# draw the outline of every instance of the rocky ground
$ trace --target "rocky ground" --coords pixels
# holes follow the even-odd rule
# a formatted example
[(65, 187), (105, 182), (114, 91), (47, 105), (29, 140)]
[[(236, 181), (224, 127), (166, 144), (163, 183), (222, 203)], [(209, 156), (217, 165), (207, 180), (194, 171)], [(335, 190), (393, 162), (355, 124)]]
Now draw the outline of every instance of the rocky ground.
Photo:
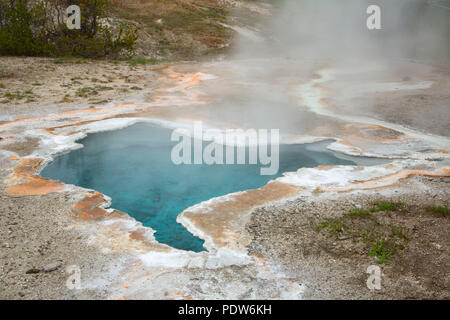
[(86, 244), (86, 238), (76, 230), (67, 230), (70, 223), (71, 215), (70, 207), (67, 202), (66, 195), (54, 193), (49, 195), (16, 198), (12, 198), (2, 195), (0, 199), (0, 222), (2, 230), (0, 237), (1, 246), (0, 251), (1, 270), (0, 281), (0, 299), (101, 299), (106, 297), (100, 286), (97, 290), (69, 290), (66, 283), (73, 272), (65, 269), (72, 265), (77, 265), (83, 272), (80, 280), (83, 281), (88, 278), (90, 273), (101, 274), (107, 271), (110, 264), (117, 257), (113, 255), (104, 255), (95, 248)]
[[(249, 251), (263, 255), (272, 263), (280, 266), (280, 271), (306, 281), (307, 289), (303, 297), (307, 299), (449, 299), (449, 278), (448, 274), (450, 262), (449, 253), (450, 248), (448, 203), (450, 199), (450, 178), (434, 178), (414, 177), (403, 181), (398, 185), (374, 193), (361, 192), (331, 196), (303, 197), (289, 202), (282, 206), (271, 206), (254, 210), (251, 223), (247, 227), (253, 238)], [(370, 265), (378, 265), (382, 271), (381, 290), (370, 291), (367, 287), (366, 282), (369, 276), (366, 272)], [(375, 242), (380, 244), (386, 239), (386, 245), (376, 253), (377, 257), (371, 254)], [(383, 250), (387, 253), (386, 261), (379, 260)], [(389, 253), (396, 246), (394, 253)]]
[(155, 75), (151, 71), (155, 66), (152, 61), (140, 60), (119, 61), (115, 60), (99, 60), (95, 61), (78, 58), (60, 58), (54, 59), (46, 58), (8, 57), (0, 57), (0, 104), (1, 112), (0, 121), (7, 121), (13, 118), (29, 116), (41, 113), (44, 105), (48, 113), (87, 107), (94, 108), (103, 106), (111, 102), (123, 101), (129, 96), (133, 96), (133, 101), (139, 100), (140, 93), (151, 86), (151, 81)]

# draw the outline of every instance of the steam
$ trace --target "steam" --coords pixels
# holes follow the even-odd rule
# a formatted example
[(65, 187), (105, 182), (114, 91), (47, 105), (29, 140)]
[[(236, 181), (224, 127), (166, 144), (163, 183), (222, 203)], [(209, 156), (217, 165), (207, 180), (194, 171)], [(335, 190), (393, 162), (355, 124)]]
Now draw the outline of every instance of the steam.
[[(450, 0), (435, 1), (417, 0), (346, 0), (342, 1), (334, 0), (286, 0), (272, 3), (278, 8), (278, 12), (270, 18), (263, 31), (266, 36), (266, 41), (253, 41), (247, 37), (242, 37), (236, 54), (240, 57), (256, 57), (285, 57), (295, 59), (323, 59), (346, 60), (358, 58), (404, 58), (425, 60), (430, 59), (450, 59)], [(368, 30), (366, 23), (368, 16), (366, 10), (371, 5), (378, 5), (381, 9), (381, 30)]]
[[(399, 124), (409, 125), (393, 113), (406, 113), (410, 110), (423, 113), (422, 109), (408, 109), (411, 104), (406, 100), (396, 101), (397, 110), (392, 109), (387, 95), (377, 95), (377, 88), (389, 86), (398, 87), (397, 83), (404, 81), (413, 87), (428, 79), (434, 69), (447, 65), (450, 58), (450, 0), (272, 0), (261, 6), (272, 6), (271, 15), (264, 14), (259, 25), (244, 32), (236, 27), (239, 37), (234, 52), (235, 59), (228, 65), (237, 75), (236, 82), (228, 86), (223, 86), (220, 91), (222, 105), (213, 111), (220, 121), (234, 123), (246, 128), (279, 128), (282, 134), (333, 135), (346, 121), (340, 121), (338, 117), (325, 116), (299, 105), (305, 101), (297, 95), (299, 85), (320, 76), (318, 70), (332, 69), (333, 79), (324, 85), (334, 94), (326, 97), (328, 103), (333, 104), (335, 111), (351, 116), (378, 116), (379, 105), (393, 111), (385, 117)], [(447, 112), (448, 100), (445, 94), (436, 97), (428, 107), (434, 110), (427, 113), (423, 124), (419, 116), (413, 123), (414, 127), (429, 129), (431, 122), (443, 123), (439, 115)], [(381, 30), (368, 30), (367, 19), (371, 16), (366, 11), (371, 4), (381, 8)], [(410, 95), (417, 105), (423, 104), (416, 92), (410, 91)], [(236, 26), (236, 20), (230, 20), (227, 24)], [(357, 98), (354, 93), (358, 88), (360, 94)]]

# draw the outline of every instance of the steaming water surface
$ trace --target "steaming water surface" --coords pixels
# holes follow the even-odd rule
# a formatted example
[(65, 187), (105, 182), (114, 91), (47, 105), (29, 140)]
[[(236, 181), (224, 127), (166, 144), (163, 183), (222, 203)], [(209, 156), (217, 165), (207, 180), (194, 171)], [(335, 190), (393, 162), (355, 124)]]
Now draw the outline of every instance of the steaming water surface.
[[(203, 251), (203, 241), (192, 235), (180, 224), (176, 222), (177, 215), (190, 206), (212, 198), (234, 192), (261, 187), (278, 176), (260, 176), (260, 165), (174, 165), (171, 160), (171, 150), (176, 143), (170, 140), (171, 130), (148, 124), (137, 124), (121, 130), (92, 134), (80, 141), (85, 147), (58, 157), (41, 172), (42, 177), (61, 180), (66, 183), (97, 190), (112, 198), (112, 207), (127, 213), (144, 224), (156, 230), (155, 237), (158, 241), (179, 249), (197, 251)], [(302, 167), (314, 167), (321, 164), (353, 165), (361, 163), (359, 158), (344, 159), (325, 149), (327, 142), (308, 145), (280, 145), (280, 168), (278, 177), (284, 172), (295, 171)]]

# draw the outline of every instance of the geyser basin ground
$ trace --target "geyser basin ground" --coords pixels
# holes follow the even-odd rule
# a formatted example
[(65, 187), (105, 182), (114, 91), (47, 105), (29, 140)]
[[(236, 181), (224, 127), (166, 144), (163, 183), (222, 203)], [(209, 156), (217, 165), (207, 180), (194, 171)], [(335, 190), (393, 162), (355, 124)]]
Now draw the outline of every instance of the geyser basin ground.
[(280, 168), (277, 175), (269, 176), (260, 175), (260, 165), (174, 165), (171, 160), (171, 151), (176, 142), (170, 141), (172, 130), (152, 125), (140, 123), (121, 130), (92, 134), (81, 141), (84, 147), (58, 157), (43, 170), (41, 175), (46, 178), (56, 179), (71, 184), (100, 191), (112, 198), (112, 207), (128, 213), (145, 225), (156, 230), (155, 237), (158, 241), (179, 249), (197, 251), (203, 251), (203, 241), (192, 235), (180, 224), (176, 222), (176, 218), (184, 209), (212, 198), (235, 192), (262, 187), (269, 181), (278, 177), (284, 172), (295, 171), (302, 167), (315, 167), (321, 164), (356, 165), (359, 158), (344, 159), (325, 149), (327, 142), (304, 145), (293, 144), (280, 146)]
[[(4, 289), (0, 296), (7, 299), (181, 299), (343, 299), (446, 298), (445, 279), (440, 276), (447, 272), (448, 218), (427, 212), (427, 206), (446, 206), (449, 198), (449, 177), (418, 176), (423, 170), (444, 174), (439, 168), (449, 168), (449, 150), (427, 152), (420, 140), (415, 142), (388, 129), (317, 116), (315, 122), (291, 109), (289, 126), (281, 126), (281, 121), (266, 121), (267, 115), (259, 122), (247, 116), (248, 99), (240, 102), (241, 108), (235, 107), (240, 122), (226, 121), (217, 103), (236, 92), (218, 97), (219, 93), (226, 93), (226, 82), (237, 81), (245, 71), (243, 63), (232, 69), (234, 62), (209, 65), (191, 63), (159, 69), (158, 74), (141, 65), (121, 71), (139, 80), (140, 88), (151, 79), (151, 85), (166, 91), (156, 90), (146, 105), (137, 97), (119, 97), (134, 103), (119, 103), (89, 109), (91, 97), (56, 106), (51, 103), (64, 96), (62, 91), (49, 95), (61, 82), (69, 83), (72, 77), (84, 77), (86, 71), (113, 76), (109, 69), (121, 74), (109, 64), (101, 70), (97, 62), (86, 64), (55, 64), (50, 60), (44, 65), (42, 58), (6, 59), (5, 66), (23, 65), (26, 60), (32, 68), (22, 67), (24, 76), (8, 83), (8, 90), (31, 85), (39, 78), (38, 96), (35, 103), (16, 101), (5, 107), (3, 122), (0, 126), (0, 142), (2, 197), (0, 206), (2, 257), (9, 264), (4, 269)], [(136, 118), (160, 119), (187, 125), (198, 119), (218, 128), (282, 128), (284, 134), (290, 133), (293, 137), (287, 141), (305, 141), (299, 136), (333, 137), (338, 140), (329, 148), (368, 155), (393, 157), (400, 156), (406, 161), (376, 168), (349, 167), (308, 169), (284, 181), (285, 188), (296, 192), (289, 182), (297, 183), (301, 190), (292, 197), (266, 201), (264, 196), (278, 188), (270, 187), (226, 197), (227, 201), (214, 200), (177, 218), (210, 242), (212, 251), (198, 253), (177, 251), (154, 243), (149, 229), (139, 227), (127, 217), (112, 211), (88, 220), (91, 211), (85, 199), (94, 199), (89, 205), (106, 204), (98, 193), (60, 185), (62, 191), (48, 193), (47, 182), (40, 179), (37, 164), (60, 152), (72, 148), (75, 137), (107, 128), (117, 129), (127, 123), (135, 123)], [(373, 201), (405, 202), (411, 210), (398, 212), (396, 224), (406, 226), (414, 235), (404, 257), (383, 269), (382, 291), (373, 292), (366, 288), (367, 267), (376, 261), (349, 239), (336, 242), (332, 236), (322, 247), (318, 245), (324, 235), (310, 226), (308, 219), (340, 218), (357, 207), (370, 208)], [(444, 114), (436, 112), (436, 105), (448, 106), (448, 68), (424, 75), (418, 75), (413, 64), (406, 72), (397, 72), (399, 78), (383, 77), (371, 78), (353, 73), (335, 90), (332, 82), (316, 86), (325, 98), (344, 97), (360, 84), (400, 82), (405, 75), (412, 77), (408, 84), (434, 80), (432, 88), (376, 93), (384, 105), (385, 114), (378, 106), (371, 109), (378, 119), (404, 124), (399, 117), (406, 114), (421, 120), (422, 127), (410, 126), (419, 131), (434, 126), (437, 134), (445, 129), (436, 118), (445, 119)], [(346, 110), (331, 102), (324, 107), (339, 114), (369, 117), (370, 104), (366, 94), (345, 102)], [(287, 74), (281, 71), (272, 73), (271, 82), (285, 86), (293, 96), (302, 85), (319, 78), (313, 72), (297, 75), (282, 83)], [(64, 268), (74, 264), (81, 266), (82, 290), (68, 290), (65, 285)], [(221, 257), (224, 250), (241, 250), (248, 253), (251, 263), (246, 267)], [(63, 265), (55, 272), (32, 275), (25, 273), (30, 268), (40, 268), (55, 261), (62, 261)], [(180, 80), (198, 72), (217, 75), (217, 80), (200, 81), (196, 86)], [(55, 68), (55, 76), (43, 82), (42, 72)], [(312, 110), (303, 100), (298, 102), (298, 110)], [(306, 290), (301, 294), (293, 284), (306, 284)], [(219, 258), (221, 267), (217, 270), (208, 268)], [(270, 116), (285, 109), (277, 104)], [(210, 99), (210, 105), (190, 105)], [(285, 68), (297, 72), (290, 60)], [(342, 73), (336, 73), (336, 84), (341, 83)], [(276, 61), (271, 60), (263, 65), (276, 67)], [(309, 243), (317, 249), (318, 255), (311, 253)], [(294, 272), (287, 275), (281, 271), (286, 267)], [(29, 196), (44, 189), (45, 195)], [(253, 105), (261, 115), (259, 101)], [(318, 147), (324, 144), (309, 144), (307, 148)], [(222, 211), (231, 218), (220, 219)], [(128, 191), (124, 182), (122, 191)]]

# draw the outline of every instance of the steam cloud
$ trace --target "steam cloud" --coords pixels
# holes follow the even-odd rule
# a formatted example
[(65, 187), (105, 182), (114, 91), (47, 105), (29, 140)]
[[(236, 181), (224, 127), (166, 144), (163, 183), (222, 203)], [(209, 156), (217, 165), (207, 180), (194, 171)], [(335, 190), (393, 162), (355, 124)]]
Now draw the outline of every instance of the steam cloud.
[[(246, 38), (241, 39), (238, 52), (238, 56), (260, 56), (264, 55), (294, 58), (335, 59), (352, 59), (356, 57), (383, 58), (442, 59), (450, 59), (450, 0), (430, 1), (422, 0), (285, 0), (274, 3), (280, 9), (266, 26), (263, 33), (267, 36), (265, 42), (256, 42)], [(369, 5), (378, 5), (381, 9), (382, 30), (368, 30), (366, 23), (368, 16), (366, 12)]]

